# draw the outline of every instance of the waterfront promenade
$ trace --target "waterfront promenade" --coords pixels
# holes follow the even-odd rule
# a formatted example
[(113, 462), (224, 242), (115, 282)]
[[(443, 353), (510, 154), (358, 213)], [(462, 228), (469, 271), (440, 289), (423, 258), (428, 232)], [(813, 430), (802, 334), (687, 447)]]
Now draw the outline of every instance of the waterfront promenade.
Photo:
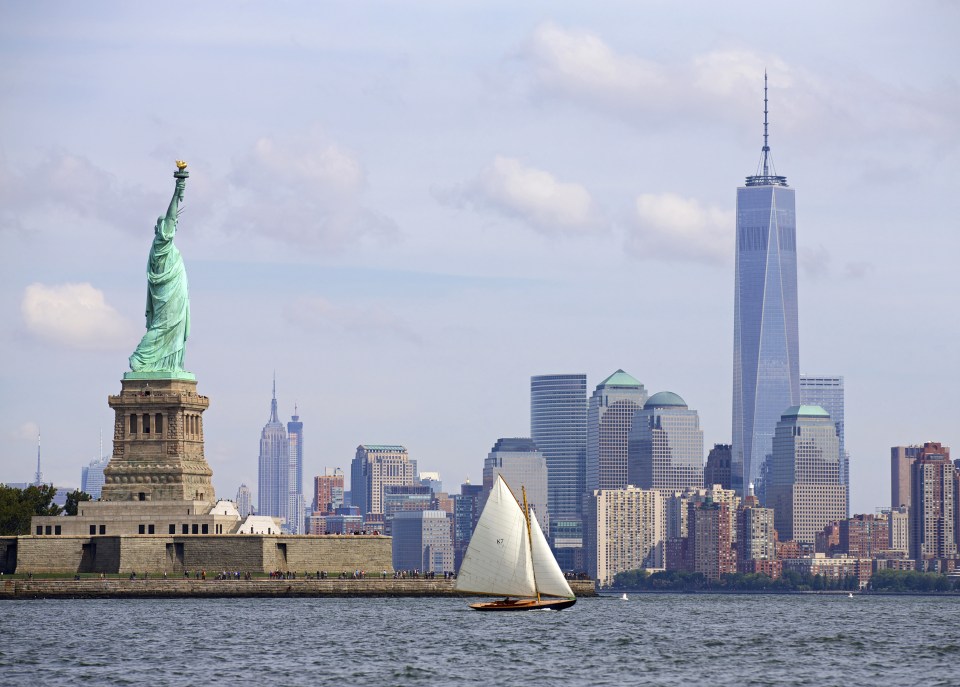
[[(0, 599), (105, 598), (208, 598), (303, 597), (440, 597), (465, 596), (454, 590), (455, 579), (392, 578), (368, 577), (362, 579), (316, 578), (283, 579), (257, 578), (250, 580), (225, 579), (164, 578), (151, 576), (145, 579), (114, 578), (50, 579), (4, 579), (0, 584)], [(570, 580), (570, 584), (577, 597), (597, 596), (593, 580)]]

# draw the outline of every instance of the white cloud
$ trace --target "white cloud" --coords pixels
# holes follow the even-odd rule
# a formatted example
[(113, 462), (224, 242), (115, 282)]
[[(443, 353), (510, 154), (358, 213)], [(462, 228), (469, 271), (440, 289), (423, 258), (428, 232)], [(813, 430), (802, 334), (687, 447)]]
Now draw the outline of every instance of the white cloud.
[(814, 247), (809, 247), (801, 246), (798, 250), (798, 262), (800, 267), (806, 275), (812, 278), (817, 278), (829, 276), (831, 272), (831, 264), (832, 258), (830, 253), (824, 245), (819, 244)]
[(66, 348), (85, 350), (120, 350), (135, 344), (136, 327), (125, 319), (111, 306), (105, 300), (103, 293), (88, 283), (53, 285), (35, 283), (26, 288), (21, 303), (21, 311), (27, 330), (37, 338)]
[(547, 235), (588, 233), (601, 228), (603, 224), (590, 193), (580, 183), (560, 181), (549, 172), (525, 165), (518, 159), (498, 155), (492, 163), (476, 179), (444, 198), (460, 204), (466, 203), (478, 208), (489, 209), (509, 217), (519, 219), (538, 231)]
[(26, 422), (9, 434), (12, 438), (20, 440), (35, 440), (39, 433), (39, 425), (34, 422)]
[(776, 56), (735, 49), (697, 54), (682, 62), (671, 63), (648, 60), (636, 55), (619, 53), (595, 33), (581, 29), (568, 29), (547, 22), (536, 28), (522, 53), (532, 65), (535, 92), (571, 99), (589, 108), (608, 110), (637, 124), (649, 121), (672, 122), (706, 113), (712, 121), (724, 115), (741, 123), (747, 114), (756, 116), (764, 71), (769, 74), (771, 88), (777, 92), (777, 124), (787, 128), (823, 109), (822, 88), (813, 76), (792, 67)]
[(733, 213), (713, 206), (705, 207), (696, 199), (683, 197), (672, 193), (641, 194), (635, 200), (635, 213), (628, 225), (629, 232), (626, 241), (626, 250), (636, 257), (643, 259), (661, 258), (711, 263), (726, 263), (733, 254), (733, 234), (734, 218)]
[(368, 240), (388, 241), (395, 237), (397, 229), (392, 219), (364, 207), (362, 196), (366, 182), (362, 164), (353, 154), (318, 133), (304, 137), (282, 140), (266, 137), (257, 141), (250, 152), (238, 163), (228, 180), (228, 201), (220, 218), (226, 230), (241, 230), (264, 235), (308, 249), (340, 250), (348, 245)]

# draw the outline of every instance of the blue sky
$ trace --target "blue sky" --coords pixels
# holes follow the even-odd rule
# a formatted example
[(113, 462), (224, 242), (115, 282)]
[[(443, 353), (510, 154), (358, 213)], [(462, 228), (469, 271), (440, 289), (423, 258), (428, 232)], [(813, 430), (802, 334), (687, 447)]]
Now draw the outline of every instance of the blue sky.
[(529, 376), (561, 372), (586, 372), (591, 387), (620, 367), (644, 382), (650, 392), (673, 390), (699, 411), (706, 444), (730, 441), (734, 189), (756, 170), (761, 144), (763, 70), (770, 73), (771, 144), (775, 166), (797, 192), (802, 373), (845, 375), (854, 511), (889, 505), (889, 446), (931, 440), (957, 445), (956, 282), (960, 90), (955, 73), (960, 12), (952, 2), (809, 3), (758, 10), (755, 3), (356, 3), (40, 3), (0, 4), (0, 346), (0, 481), (27, 481), (33, 476), (37, 428), (42, 432), (45, 478), (73, 486), (113, 423), (105, 397), (114, 392), (143, 328), (144, 267), (154, 222), (170, 198), (174, 158), (187, 159), (191, 172), (177, 242), (187, 264), (194, 321), (185, 362), (212, 403), (204, 418), (208, 453), (218, 494), (232, 496), (242, 481), (256, 489), (258, 434), (268, 415), (273, 372), (284, 417), (297, 405), (305, 427), (305, 474), (348, 465), (358, 443), (402, 443), (424, 470), (437, 470), (451, 491), (466, 477), (479, 481), (484, 456), (499, 437), (529, 434)]

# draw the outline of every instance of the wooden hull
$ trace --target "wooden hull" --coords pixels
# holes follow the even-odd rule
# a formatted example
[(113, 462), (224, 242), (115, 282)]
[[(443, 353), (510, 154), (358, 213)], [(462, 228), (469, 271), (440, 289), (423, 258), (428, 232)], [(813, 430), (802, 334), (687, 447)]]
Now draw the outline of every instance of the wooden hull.
[(576, 604), (576, 598), (571, 599), (543, 599), (539, 601), (532, 599), (522, 599), (500, 600), (489, 602), (483, 602), (474, 604), (470, 604), (470, 608), (480, 611), (516, 611), (539, 610), (562, 610)]

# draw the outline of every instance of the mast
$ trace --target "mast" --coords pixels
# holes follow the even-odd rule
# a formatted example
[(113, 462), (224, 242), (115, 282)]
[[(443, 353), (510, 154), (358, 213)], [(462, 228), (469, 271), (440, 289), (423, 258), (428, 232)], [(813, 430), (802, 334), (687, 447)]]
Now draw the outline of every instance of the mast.
[[(525, 486), (521, 485), (521, 489), (523, 498), (523, 511), (527, 529), (527, 536), (531, 562), (533, 559), (533, 550), (532, 535), (530, 519), (530, 514), (525, 490)], [(540, 602), (540, 594), (538, 586), (536, 582), (536, 573), (534, 567), (531, 565), (534, 581), (534, 586), (537, 598), (537, 602)]]
[(762, 166), (763, 176), (769, 176), (768, 158), (770, 149), (768, 143), (768, 96), (767, 73), (765, 69), (764, 78), (764, 144), (762, 149), (763, 157)]

